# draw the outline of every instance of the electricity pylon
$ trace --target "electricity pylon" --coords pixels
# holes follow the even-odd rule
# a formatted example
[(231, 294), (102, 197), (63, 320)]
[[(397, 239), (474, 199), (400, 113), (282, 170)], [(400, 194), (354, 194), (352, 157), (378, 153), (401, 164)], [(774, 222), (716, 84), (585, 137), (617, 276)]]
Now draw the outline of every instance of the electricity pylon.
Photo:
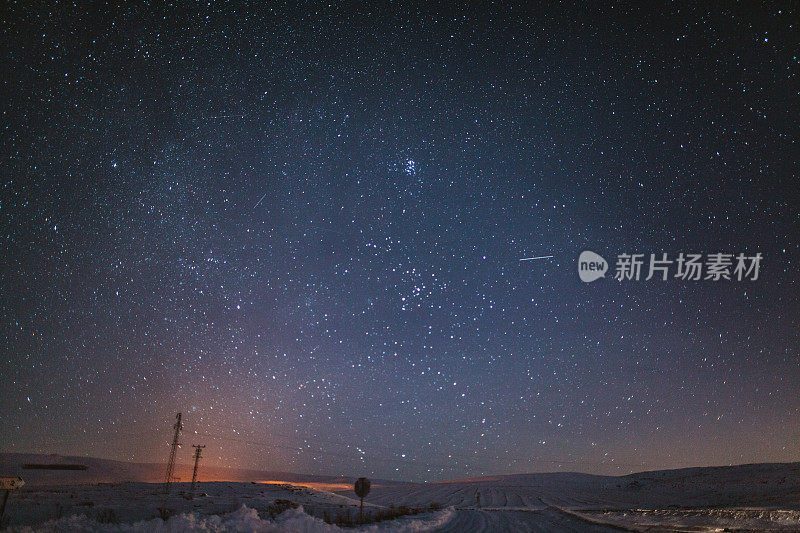
[(173, 440), (165, 478), (165, 493), (168, 493), (173, 476), (173, 471), (177, 449), (180, 445), (179, 440), (180, 432), (182, 428), (182, 413), (178, 412), (176, 416), (176, 422), (174, 426), (175, 431)]

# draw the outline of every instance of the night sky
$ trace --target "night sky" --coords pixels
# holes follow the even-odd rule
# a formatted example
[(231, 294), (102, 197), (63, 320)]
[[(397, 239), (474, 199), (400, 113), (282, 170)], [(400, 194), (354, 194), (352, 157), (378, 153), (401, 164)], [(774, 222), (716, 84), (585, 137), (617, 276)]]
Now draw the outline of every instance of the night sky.
[[(176, 411), (186, 420), (178, 461), (190, 462), (191, 444), (206, 444), (205, 464), (314, 473), (424, 480), (555, 470), (618, 474), (654, 468), (800, 460), (800, 374), (798, 156), (800, 17), (790, 4), (641, 7), (600, 3), (538, 7), (378, 7), (310, 2), (277, 7), (207, 3), (181, 7), (83, 7), (18, 1), (2, 8), (0, 158), (0, 447), (2, 451), (73, 454), (146, 462), (166, 462)], [(614, 280), (613, 268), (618, 253), (763, 254), (758, 280)], [(578, 278), (577, 256), (588, 248), (612, 263), (607, 278), (586, 284)]]

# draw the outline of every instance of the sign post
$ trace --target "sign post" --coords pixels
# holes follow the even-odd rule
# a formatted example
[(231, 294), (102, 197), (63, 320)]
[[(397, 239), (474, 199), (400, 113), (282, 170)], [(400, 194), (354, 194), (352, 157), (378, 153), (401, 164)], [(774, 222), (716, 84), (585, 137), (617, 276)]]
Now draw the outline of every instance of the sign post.
[(356, 494), (360, 497), (361, 502), (360, 509), (360, 522), (364, 523), (363, 522), (363, 500), (368, 494), (370, 490), (371, 485), (369, 480), (364, 477), (360, 477), (355, 483), (354, 489)]
[(4, 493), (2, 502), (2, 506), (0, 506), (0, 527), (2, 526), (2, 522), (8, 498), (11, 491), (17, 489), (25, 484), (21, 477), (0, 477), (0, 488)]

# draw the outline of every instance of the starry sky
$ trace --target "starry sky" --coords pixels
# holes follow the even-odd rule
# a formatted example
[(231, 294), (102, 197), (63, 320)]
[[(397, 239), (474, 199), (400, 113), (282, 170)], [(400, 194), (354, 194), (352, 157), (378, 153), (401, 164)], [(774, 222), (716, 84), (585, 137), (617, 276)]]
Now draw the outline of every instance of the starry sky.
[[(339, 3), (200, 3), (154, 8), (11, 2), (0, 13), (2, 88), (0, 133), (0, 436), (2, 451), (74, 454), (144, 462), (166, 462), (176, 411), (185, 421), (178, 461), (189, 462), (192, 444), (205, 444), (204, 461), (221, 466), (418, 480), (557, 470), (620, 474), (647, 469), (800, 459), (800, 407), (798, 131), (800, 20), (794, 4), (670, 4), (653, 8), (612, 3), (573, 4), (370, 7)], [(577, 275), (577, 255), (587, 248), (613, 262), (618, 253), (763, 253), (758, 281), (604, 280), (584, 284)]]

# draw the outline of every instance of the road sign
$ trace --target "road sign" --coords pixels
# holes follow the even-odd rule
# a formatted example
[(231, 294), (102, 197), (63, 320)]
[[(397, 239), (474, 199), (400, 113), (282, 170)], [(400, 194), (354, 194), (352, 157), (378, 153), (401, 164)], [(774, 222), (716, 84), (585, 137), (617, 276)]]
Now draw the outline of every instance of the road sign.
[(366, 497), (370, 491), (370, 482), (367, 478), (361, 477), (355, 483), (354, 489), (356, 494), (361, 498)]
[(366, 497), (370, 490), (370, 482), (366, 477), (362, 477), (357, 479), (354, 486), (354, 490), (357, 495), (361, 499), (360, 510), (359, 517), (360, 515), (360, 522), (364, 523), (363, 522), (363, 501), (364, 497)]
[(24, 485), (25, 483), (21, 477), (0, 477), (0, 490), (14, 490)]

